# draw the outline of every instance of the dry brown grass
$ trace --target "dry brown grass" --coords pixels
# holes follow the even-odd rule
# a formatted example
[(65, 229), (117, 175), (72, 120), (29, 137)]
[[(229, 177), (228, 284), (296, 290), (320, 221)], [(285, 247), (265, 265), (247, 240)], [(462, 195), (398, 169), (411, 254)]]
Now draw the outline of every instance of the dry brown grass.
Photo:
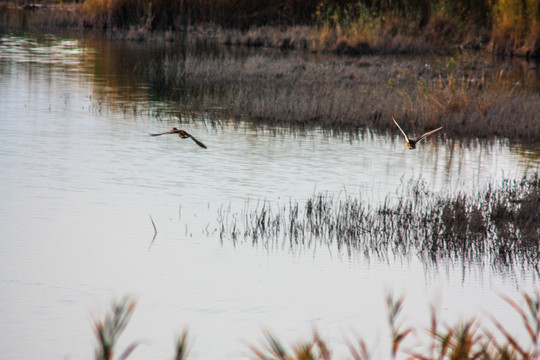
[[(98, 343), (95, 355), (96, 360), (111, 360), (114, 358), (114, 354), (118, 340), (120, 336), (129, 322), (135, 308), (135, 301), (127, 297), (113, 304), (111, 312), (106, 315), (103, 321), (95, 319), (93, 325), (93, 330), (96, 336)], [(139, 342), (134, 342), (128, 346), (118, 358), (119, 359), (125, 359), (132, 353), (139, 344)]]
[(220, 210), (218, 219), (221, 241), (231, 241), (236, 244), (244, 243), (275, 247), (288, 244), (291, 249), (310, 248), (319, 244), (336, 248), (344, 253), (385, 260), (392, 254), (406, 258), (414, 254), (428, 266), (443, 262), (454, 261), (461, 266), (477, 263), (489, 263), (495, 268), (523, 267), (533, 272), (540, 259), (538, 252), (540, 233), (540, 178), (536, 175), (519, 181), (504, 181), (473, 194), (444, 195), (427, 191), (422, 182), (412, 183), (402, 189), (398, 199), (385, 201), (382, 205), (374, 207), (360, 197), (350, 197), (340, 200), (321, 194), (308, 199), (304, 205), (292, 202), (287, 206), (272, 206), (266, 203), (258, 204), (255, 210), (246, 208), (243, 214), (229, 213), (225, 210)]
[(370, 129), (397, 132), (390, 119), (394, 116), (403, 123), (407, 131), (419, 133), (443, 125), (447, 137), (482, 138), (502, 137), (531, 144), (540, 141), (540, 119), (536, 110), (540, 99), (540, 94), (525, 87), (526, 83), (515, 85), (516, 81), (480, 61), (446, 57), (442, 64), (427, 67), (423, 61), (394, 61), (390, 58), (374, 56), (357, 60), (353, 58), (334, 58), (323, 61), (309, 61), (297, 56), (277, 57), (262, 55), (250, 55), (246, 57), (170, 57), (140, 67), (147, 78), (161, 86), (180, 87), (187, 90), (185, 95), (179, 97), (179, 106), (186, 112), (201, 110), (221, 117), (245, 120), (255, 124), (270, 123), (301, 127), (320, 127), (350, 131)]
[[(522, 335), (512, 334), (493, 314), (487, 316), (495, 326), (485, 326), (477, 317), (452, 325), (445, 324), (432, 306), (430, 327), (423, 329), (404, 325), (402, 312), (404, 307), (404, 298), (396, 299), (390, 295), (386, 298), (387, 312), (391, 338), (389, 353), (391, 359), (402, 358), (421, 360), (461, 360), (465, 359), (490, 360), (535, 360), (540, 356), (540, 294), (536, 292), (531, 294), (524, 293), (520, 303), (504, 295), (502, 297), (522, 321)], [(289, 346), (283, 343), (269, 331), (264, 331), (265, 343), (261, 346), (249, 346), (255, 360), (330, 360), (336, 358), (329, 344), (315, 329), (311, 339)], [(95, 321), (94, 328), (99, 343), (96, 352), (96, 360), (112, 360), (118, 338), (128, 323), (135, 306), (134, 300), (126, 299), (114, 304), (112, 312), (106, 315), (104, 321)], [(363, 339), (359, 338), (356, 342), (347, 341), (350, 354), (347, 358), (358, 360), (368, 360), (372, 358), (370, 350)], [(188, 358), (189, 343), (186, 329), (177, 341), (174, 360), (184, 360)], [(134, 342), (117, 359), (126, 360), (140, 343)], [(407, 340), (413, 337), (423, 340), (412, 348), (407, 344)], [(417, 336), (424, 333), (428, 335), (427, 340)]]
[[(443, 323), (432, 305), (431, 327), (424, 329), (404, 326), (401, 322), (404, 298), (396, 300), (390, 295), (387, 299), (387, 307), (391, 337), (390, 358), (394, 359), (398, 357), (413, 360), (520, 360), (530, 360), (537, 359), (540, 354), (540, 298), (538, 293), (532, 294), (523, 293), (521, 304), (505, 296), (502, 296), (511, 308), (522, 320), (524, 339), (511, 334), (506, 329), (492, 314), (488, 316), (495, 325), (497, 332), (492, 331), (492, 326), (485, 326), (480, 319), (474, 318), (460, 322), (455, 325), (450, 325)], [(334, 358), (329, 346), (315, 331), (312, 339), (301, 344), (292, 346), (292, 351), (279, 340), (270, 333), (266, 333), (267, 345), (261, 348), (251, 347), (257, 359), (294, 360), (308, 359), (327, 360)], [(349, 342), (350, 359), (358, 360), (368, 360), (372, 358), (365, 341), (358, 339), (358, 345)], [(404, 344), (409, 339), (423, 333), (428, 333), (428, 342), (414, 346), (423, 350), (418, 351)]]
[[(226, 43), (239, 43), (256, 46), (275, 46), (285, 48), (308, 48), (313, 51), (329, 51), (352, 54), (379, 53), (399, 53), (452, 52), (459, 48), (480, 48), (490, 44), (490, 49), (496, 53), (527, 56), (540, 56), (540, 15), (538, 0), (482, 0), (473, 2), (462, 0), (445, 1), (405, 0), (396, 1), (308, 0), (285, 1), (225, 0), (216, 1), (200, 0), (188, 0), (180, 2), (161, 0), (87, 0), (77, 6), (77, 20), (69, 22), (70, 26), (83, 25), (87, 27), (113, 29), (134, 27), (148, 30), (183, 31), (190, 27), (211, 24), (227, 31), (233, 30), (235, 39), (225, 35)], [(287, 29), (307, 26), (311, 29), (309, 37)], [(42, 17), (38, 22), (55, 26), (60, 24), (47, 17)], [(271, 36), (267, 35), (268, 27), (272, 27)], [(243, 34), (255, 31), (260, 34)]]
[(540, 56), (540, 3), (536, 0), (526, 0), (522, 1), (514, 0), (498, 0), (492, 11), (493, 11), (494, 24), (490, 46), (495, 53), (512, 55), (531, 56), (537, 57)]

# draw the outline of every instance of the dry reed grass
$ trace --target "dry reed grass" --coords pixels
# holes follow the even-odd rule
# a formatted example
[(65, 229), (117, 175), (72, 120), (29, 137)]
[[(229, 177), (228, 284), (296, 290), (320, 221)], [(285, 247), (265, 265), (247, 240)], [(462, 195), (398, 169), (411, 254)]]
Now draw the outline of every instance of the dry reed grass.
[[(519, 78), (513, 79), (508, 76), (505, 68), (500, 69), (484, 59), (471, 59), (467, 54), (444, 58), (438, 66), (428, 66), (422, 58), (414, 60), (382, 56), (344, 57), (310, 60), (305, 53), (289, 53), (267, 56), (268, 51), (246, 56), (230, 56), (226, 53), (195, 55), (189, 49), (183, 54), (173, 54), (162, 58), (134, 57), (132, 63), (127, 64), (108, 57), (97, 68), (111, 67), (112, 73), (134, 69), (135, 75), (144, 77), (160, 95), (178, 103), (179, 108), (185, 113), (201, 112), (226, 118), (244, 120), (257, 124), (282, 124), (297, 127), (320, 127), (354, 132), (372, 129), (397, 133), (397, 129), (391, 124), (391, 116), (396, 117), (404, 126), (406, 131), (421, 132), (439, 126), (445, 126), (445, 135), (450, 138), (490, 138), (501, 137), (530, 144), (540, 143), (540, 118), (537, 110), (540, 99), (537, 73), (527, 67)], [(313, 42), (309, 38), (310, 28), (305, 26), (286, 28), (279, 37), (264, 28), (252, 28), (243, 32), (236, 29), (227, 29), (225, 34), (217, 27), (202, 26), (196, 33), (205, 33), (202, 38), (215, 38), (217, 42), (238, 43), (247, 40), (252, 46), (310, 47)], [(147, 27), (134, 26), (116, 35), (123, 39), (155, 42), (159, 37)], [(180, 33), (168, 31), (162, 39), (182, 42)], [(117, 87), (116, 77), (102, 74), (111, 87)], [(343, 44), (341, 52), (356, 51)], [(361, 51), (371, 52), (369, 45)], [(189, 38), (198, 45), (197, 39)], [(423, 29), (431, 27), (428, 22)]]
[[(113, 303), (111, 312), (106, 313), (103, 320), (94, 319), (93, 326), (93, 330), (98, 343), (96, 348), (95, 355), (95, 360), (113, 360), (118, 340), (120, 336), (128, 324), (136, 306), (136, 302), (133, 298), (125, 297), (120, 300)], [(187, 329), (182, 332), (175, 345), (175, 360), (186, 360), (189, 353), (188, 334)], [(124, 360), (128, 358), (142, 342), (136, 340), (128, 346), (117, 359)]]
[(492, 9), (494, 22), (490, 47), (495, 53), (512, 55), (531, 56), (536, 57), (540, 56), (540, 3), (535, 0), (526, 0), (522, 1), (514, 0), (499, 0)]
[(519, 181), (504, 181), (476, 193), (447, 195), (428, 192), (422, 182), (414, 182), (401, 189), (398, 198), (374, 207), (360, 198), (351, 197), (337, 199), (321, 194), (307, 200), (303, 206), (296, 202), (276, 207), (264, 202), (257, 204), (254, 210), (247, 207), (240, 213), (230, 213), (230, 209), (219, 209), (218, 221), (221, 241), (259, 245), (269, 248), (290, 247), (291, 249), (316, 247), (320, 245), (332, 247), (351, 256), (355, 254), (385, 260), (392, 256), (416, 256), (428, 265), (443, 261), (453, 261), (473, 264), (479, 261), (490, 263), (494, 268), (519, 267), (534, 270), (540, 260), (538, 251), (540, 244), (540, 178), (536, 175)]
[(421, 59), (396, 59), (377, 56), (364, 57), (360, 60), (337, 57), (322, 61), (310, 60), (297, 56), (275, 56), (259, 54), (242, 57), (222, 55), (188, 56), (169, 56), (151, 63), (140, 64), (142, 75), (161, 86), (185, 89), (185, 93), (178, 95), (179, 105), (185, 112), (198, 111), (209, 113), (216, 112), (219, 117), (239, 119), (258, 124), (285, 124), (297, 127), (319, 127), (352, 131), (369, 128), (384, 131), (397, 131), (390, 121), (392, 115), (401, 120), (410, 132), (420, 132), (444, 125), (446, 137), (477, 138), (501, 137), (528, 143), (538, 143), (540, 139), (540, 119), (536, 110), (540, 101), (540, 93), (525, 87), (526, 83), (508, 79), (506, 73), (480, 60), (463, 58), (447, 58), (438, 65), (429, 66)]
[[(489, 360), (532, 360), (540, 357), (540, 294), (536, 292), (531, 294), (523, 293), (521, 302), (517, 302), (506, 296), (501, 296), (522, 321), (522, 336), (511, 334), (495, 316), (487, 314), (493, 325), (487, 327), (477, 317), (460, 322), (453, 326), (443, 323), (433, 305), (431, 309), (431, 322), (429, 327), (425, 329), (408, 326), (402, 321), (405, 298), (396, 299), (390, 295), (386, 298), (387, 313), (391, 339), (388, 353), (392, 359), (403, 358), (421, 360), (441, 360), (466, 359)], [(330, 345), (314, 329), (312, 339), (290, 346), (286, 345), (268, 331), (264, 331), (265, 343), (261, 346), (250, 346), (254, 359), (271, 360), (330, 360), (337, 357), (332, 353)], [(112, 359), (117, 339), (128, 323), (135, 304), (133, 300), (126, 298), (113, 305), (112, 313), (106, 315), (103, 322), (95, 321), (94, 328), (99, 344), (95, 354), (98, 360)], [(372, 358), (370, 350), (363, 339), (359, 338), (354, 342), (347, 341), (350, 358), (356, 360), (368, 360)], [(174, 360), (183, 360), (188, 358), (189, 343), (186, 329), (177, 341)], [(118, 359), (127, 359), (138, 344), (134, 342)], [(417, 339), (414, 348), (407, 344), (407, 340), (413, 337)], [(427, 334), (427, 338), (418, 335)]]
[[(96, 360), (112, 360), (114, 357), (114, 352), (118, 339), (127, 325), (133, 313), (136, 304), (134, 300), (126, 297), (112, 306), (112, 312), (107, 314), (106, 315), (103, 321), (94, 319), (93, 330), (96, 336), (98, 343), (95, 355)], [(126, 359), (135, 349), (139, 344), (139, 342), (133, 342), (130, 346), (129, 345), (118, 358), (119, 360)]]
[[(219, 36), (229, 43), (240, 43), (256, 46), (275, 46), (287, 48), (308, 48), (312, 50), (354, 54), (390, 52), (407, 52), (411, 53), (438, 51), (446, 52), (465, 47), (476, 48), (486, 46), (489, 42), (492, 52), (528, 56), (540, 56), (540, 13), (537, 0), (485, 0), (475, 1), (455, 0), (451, 1), (403, 0), (398, 1), (308, 0), (285, 1), (223, 0), (218, 1), (190, 0), (175, 2), (160, 0), (87, 0), (76, 6), (77, 20), (68, 22), (73, 26), (79, 26), (110, 29), (136, 27), (149, 31), (158, 30), (167, 31), (174, 30), (185, 31), (192, 26), (197, 27), (202, 24), (213, 24), (222, 29), (236, 29), (234, 39), (229, 35)], [(311, 34), (306, 39), (306, 33), (281, 29), (309, 25)], [(41, 16), (41, 23), (57, 24), (46, 16)], [(249, 33), (254, 31), (262, 35), (254, 36)]]

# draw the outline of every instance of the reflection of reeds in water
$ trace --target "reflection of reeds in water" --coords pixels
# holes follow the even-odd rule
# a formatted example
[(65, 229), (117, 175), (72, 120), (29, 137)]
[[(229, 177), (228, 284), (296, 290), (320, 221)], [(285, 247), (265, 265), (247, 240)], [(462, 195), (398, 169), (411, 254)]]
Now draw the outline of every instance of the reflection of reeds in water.
[[(391, 339), (389, 352), (392, 359), (405, 357), (409, 359), (428, 360), (434, 359), (447, 360), (475, 359), (484, 360), (529, 360), (538, 359), (540, 355), (540, 293), (531, 294), (524, 293), (521, 304), (503, 295), (503, 298), (521, 319), (523, 336), (510, 333), (496, 317), (488, 315), (494, 326), (485, 326), (476, 318), (451, 326), (442, 322), (434, 307), (432, 307), (430, 326), (426, 329), (405, 326), (402, 320), (404, 298), (396, 299), (389, 294), (386, 300)], [(329, 360), (335, 358), (328, 344), (315, 329), (311, 339), (289, 347), (282, 342), (269, 331), (265, 331), (265, 343), (261, 346), (249, 346), (255, 359), (297, 360), (310, 359)], [(112, 313), (106, 315), (104, 322), (95, 322), (94, 327), (99, 344), (95, 359), (112, 359), (117, 338), (126, 326), (134, 309), (135, 302), (129, 299), (125, 299), (113, 305)], [(355, 360), (366, 360), (371, 358), (370, 350), (363, 339), (359, 338), (353, 342), (348, 341), (349, 357)], [(177, 341), (174, 360), (187, 359), (189, 346), (186, 329)], [(134, 342), (118, 359), (127, 359), (138, 343)], [(411, 338), (416, 338), (414, 349), (406, 341)], [(426, 337), (421, 335), (428, 333)]]
[(421, 260), (431, 262), (446, 259), (473, 263), (482, 259), (491, 261), (494, 266), (512, 266), (517, 264), (532, 269), (540, 260), (538, 251), (540, 234), (540, 178), (536, 175), (517, 181), (505, 180), (476, 193), (460, 193), (456, 195), (443, 195), (429, 192), (421, 181), (414, 182), (401, 189), (398, 199), (385, 201), (382, 205), (372, 206), (357, 196), (338, 199), (322, 194), (309, 198), (302, 208), (296, 201), (284, 206), (273, 206), (266, 202), (258, 203), (254, 210), (247, 207), (239, 214), (223, 208), (219, 211), (220, 235), (222, 241), (249, 242), (271, 248), (287, 245), (291, 248), (309, 248), (321, 243), (345, 251), (349, 254), (357, 253), (382, 259), (392, 255), (407, 257), (417, 253)]

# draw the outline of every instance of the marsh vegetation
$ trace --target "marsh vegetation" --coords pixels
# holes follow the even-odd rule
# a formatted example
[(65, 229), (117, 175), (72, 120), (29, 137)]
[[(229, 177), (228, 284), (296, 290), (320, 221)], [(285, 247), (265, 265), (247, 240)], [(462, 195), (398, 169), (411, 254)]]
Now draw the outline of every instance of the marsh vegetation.
[[(372, 132), (399, 134), (390, 117), (395, 116), (407, 132), (420, 133), (444, 125), (442, 140), (446, 143), (506, 139), (533, 149), (540, 141), (538, 71), (526, 62), (517, 78), (508, 66), (474, 52), (426, 58), (390, 57), (384, 54), (446, 52), (447, 37), (454, 36), (450, 48), (491, 46), (495, 52), (534, 55), (535, 3), (523, 2), (514, 20), (504, 17), (503, 6), (513, 7), (513, 2), (496, 2), (500, 8), (491, 9), (501, 22), (521, 20), (517, 34), (517, 23), (504, 28), (508, 43), (499, 48), (494, 39), (497, 33), (495, 17), (476, 18), (475, 9), (457, 6), (417, 7), (402, 1), (395, 7), (376, 2), (343, 3), (319, 2), (306, 17), (296, 17), (295, 10), (284, 6), (276, 18), (269, 12), (237, 11), (246, 3), (229, 8), (246, 22), (235, 22), (222, 7), (226, 2), (207, 4), (185, 1), (186, 8), (170, 9), (160, 2), (114, 2), (90, 0), (47, 18), (32, 17), (28, 26), (46, 26), (49, 20), (63, 27), (107, 28), (114, 39), (148, 40), (163, 36), (165, 45), (181, 49), (150, 58), (129, 55), (121, 61), (110, 54), (101, 54), (89, 68), (101, 83), (92, 87), (96, 112), (101, 114), (102, 106), (124, 111), (124, 122), (115, 114), (112, 132), (99, 131), (88, 149), (114, 160), (108, 169), (120, 170), (113, 193), (130, 200), (134, 195), (128, 188), (146, 189), (157, 176), (144, 177), (151, 165), (155, 174), (171, 164), (156, 148), (142, 155), (138, 136), (151, 126), (196, 122), (200, 124), (246, 124), (290, 131), (322, 128), (330, 132), (368, 135)], [(343, 254), (383, 260), (416, 256), (424, 263), (481, 263), (493, 269), (521, 268), (524, 272), (538, 272), (540, 227), (540, 181), (536, 172), (519, 180), (510, 179), (490, 184), (473, 192), (433, 192), (421, 180), (403, 184), (394, 196), (381, 203), (368, 202), (361, 195), (316, 193), (305, 201), (248, 203), (242, 212), (222, 207), (218, 214), (217, 225), (220, 242), (286, 249), (332, 248)], [(442, 358), (531, 359), (539, 356), (538, 294), (523, 296), (524, 306), (507, 301), (523, 320), (528, 343), (521, 342), (493, 317), (496, 335), (475, 319), (456, 325), (446, 325), (434, 314), (429, 329), (415, 329), (401, 326), (398, 320), (403, 301), (388, 300), (388, 315), (392, 338), (392, 357), (401, 354), (420, 359)], [(113, 312), (93, 325), (98, 342), (96, 358), (109, 359), (115, 355), (119, 337), (128, 324), (136, 304), (128, 298), (114, 305)], [(289, 348), (268, 332), (266, 345), (251, 348), (254, 356), (262, 359), (333, 358), (330, 347), (320, 335)], [(144, 114), (131, 96), (142, 89), (147, 100), (168, 102), (162, 117), (151, 118), (154, 107)], [(220, 43), (336, 52), (339, 56), (306, 52), (246, 51)], [(187, 191), (205, 195), (215, 179), (206, 176), (219, 162), (214, 160), (200, 178), (185, 183), (201, 191)], [(178, 173), (167, 173), (157, 190), (177, 196), (181, 185)], [(425, 330), (429, 340), (423, 349), (403, 350), (402, 340)], [(351, 358), (370, 359), (370, 350), (361, 339), (349, 346)], [(176, 344), (175, 358), (187, 357), (188, 337), (184, 332)], [(144, 118), (144, 125), (125, 135), (124, 142), (117, 140), (134, 123), (128, 113)], [(122, 101), (111, 100), (94, 89), (113, 87)], [(134, 159), (142, 159), (127, 179), (122, 167)], [(143, 343), (133, 342), (119, 356), (125, 359)], [(197, 155), (182, 165), (192, 169), (202, 164)], [(52, 149), (66, 137), (63, 133), (48, 144)], [(284, 30), (268, 30), (268, 24), (285, 24)], [(61, 178), (54, 190), (63, 189), (66, 177)], [(82, 156), (99, 169), (93, 156)], [(119, 144), (102, 151), (104, 143)], [(40, 184), (32, 189), (52, 191)], [(141, 40), (134, 47), (151, 46)], [(109, 183), (99, 176), (96, 183)], [(124, 78), (113, 76), (119, 73), (129, 74)], [(134, 87), (128, 81), (145, 83)], [(76, 143), (82, 136), (76, 128)], [(78, 162), (71, 166), (83, 171)], [(477, 20), (480, 26), (469, 31)], [(149, 198), (156, 197), (154, 187)], [(538, 156), (533, 150), (527, 156)]]
[[(390, 295), (386, 296), (387, 318), (390, 334), (390, 349), (385, 352), (387, 357), (393, 359), (405, 356), (409, 359), (427, 360), (431, 359), (532, 360), (540, 357), (540, 298), (538, 293), (523, 294), (520, 302), (503, 296), (510, 310), (519, 316), (525, 334), (524, 338), (517, 338), (508, 331), (505, 324), (492, 314), (486, 314), (487, 319), (474, 318), (455, 324), (448, 324), (440, 316), (435, 305), (431, 306), (431, 324), (425, 327), (406, 325), (403, 313), (405, 297), (397, 299)], [(314, 329), (312, 338), (291, 346), (286, 345), (269, 331), (264, 331), (265, 341), (264, 345), (250, 345), (251, 355), (254, 359), (267, 360), (287, 360), (316, 359), (327, 360), (344, 358), (358, 360), (367, 360), (373, 358), (372, 353), (378, 349), (373, 349), (361, 338), (345, 341), (350, 352), (346, 356), (335, 355), (330, 344)], [(106, 314), (104, 320), (95, 319), (93, 326), (97, 341), (95, 360), (113, 360), (118, 339), (127, 325), (137, 303), (131, 298), (127, 297), (112, 304), (112, 311)], [(178, 338), (174, 350), (174, 359), (181, 360), (189, 358), (191, 339), (186, 328)], [(144, 346), (141, 342), (135, 341), (125, 349), (118, 359), (126, 359), (139, 345)], [(416, 341), (414, 348), (408, 341), (414, 337)]]
[[(524, 143), (540, 143), (540, 121), (537, 110), (540, 99), (538, 66), (531, 62), (518, 63), (519, 74), (505, 63), (480, 52), (436, 50), (461, 46), (476, 48), (489, 46), (501, 53), (537, 54), (540, 34), (540, 11), (536, 1), (505, 1), (472, 3), (457, 1), (339, 2), (335, 1), (259, 2), (202, 2), (195, 0), (176, 4), (167, 2), (88, 0), (80, 4), (67, 4), (56, 12), (44, 8), (29, 15), (7, 16), (5, 7), (2, 18), (3, 29), (17, 29), (17, 21), (27, 27), (47, 25), (47, 21), (56, 22), (63, 28), (72, 29), (80, 25), (108, 29), (106, 37), (114, 39), (150, 40), (147, 44), (172, 42), (178, 50), (160, 58), (144, 59), (122, 70), (142, 77), (164, 96), (178, 104), (179, 112), (208, 113), (233, 120), (352, 131), (371, 129), (378, 131), (397, 133), (390, 120), (393, 115), (404, 125), (405, 131), (420, 133), (444, 125), (444, 135), (450, 138), (506, 138)], [(242, 51), (214, 51), (221, 44), (244, 44), (254, 47), (302, 48), (316, 52), (330, 51), (341, 54), (352, 55), (319, 60), (305, 52), (292, 53), (286, 56), (251, 53), (246, 56), (230, 55)], [(387, 54), (421, 54), (425, 57), (399, 59), (382, 55)]]
[(497, 184), (492, 184), (476, 193), (465, 193), (439, 194), (429, 191), (421, 180), (405, 184), (398, 190), (396, 198), (387, 198), (382, 204), (375, 206), (359, 197), (344, 194), (341, 198), (318, 193), (303, 204), (293, 201), (286, 205), (261, 202), (251, 206), (247, 203), (244, 211), (232, 213), (225, 207), (220, 210), (218, 218), (221, 240), (237, 243), (246, 243), (267, 248), (329, 248), (350, 256), (359, 255), (384, 261), (394, 257), (406, 259), (414, 255), (427, 264), (459, 262), (463, 264), (483, 263), (495, 268), (516, 267), (538, 271), (540, 238), (540, 180), (536, 175), (517, 181), (507, 180)]
[[(143, 41), (153, 31), (185, 32), (189, 29), (199, 36), (210, 36), (230, 44), (244, 44), (254, 46), (274, 46), (284, 48), (302, 48), (317, 51), (332, 51), (342, 53), (359, 54), (387, 52), (412, 52), (451, 51), (456, 48), (477, 48), (488, 47), (493, 53), (540, 56), (540, 7), (535, 0), (464, 1), (460, 0), (414, 1), (410, 0), (390, 1), (350, 0), (302, 0), (290, 1), (276, 0), (263, 2), (250, 0), (232, 1), (214, 1), (190, 0), (179, 2), (139, 0), (87, 0), (79, 4), (60, 3), (58, 15), (36, 17), (34, 23), (50, 26), (97, 28), (118, 30), (132, 28), (129, 38)], [(39, 3), (58, 5), (55, 1), (44, 1)], [(210, 29), (218, 29), (218, 35)]]
[(255, 54), (240, 57), (216, 55), (196, 56), (176, 54), (136, 67), (145, 78), (173, 90), (168, 96), (176, 100), (184, 112), (204, 113), (234, 120), (241, 120), (259, 124), (285, 125), (303, 128), (319, 127), (350, 132), (370, 130), (398, 133), (390, 118), (394, 116), (404, 124), (405, 131), (421, 133), (444, 125), (444, 135), (450, 138), (505, 138), (525, 143), (538, 143), (540, 139), (540, 118), (537, 111), (540, 95), (535, 73), (526, 70), (522, 78), (514, 78), (505, 67), (492, 63), (481, 57), (444, 57), (427, 60), (420, 58), (399, 58), (379, 57), (314, 59), (298, 56), (271, 56)]

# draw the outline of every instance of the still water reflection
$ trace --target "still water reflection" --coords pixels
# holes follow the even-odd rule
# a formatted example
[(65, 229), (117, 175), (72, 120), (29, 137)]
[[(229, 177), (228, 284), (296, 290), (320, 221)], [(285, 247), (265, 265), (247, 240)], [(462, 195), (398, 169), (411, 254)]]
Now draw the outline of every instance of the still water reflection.
[[(91, 358), (94, 343), (90, 325), (91, 314), (100, 315), (114, 298), (131, 293), (140, 303), (119, 347), (134, 340), (145, 340), (131, 358), (171, 357), (174, 339), (187, 324), (194, 338), (193, 358), (240, 358), (248, 352), (245, 345), (259, 342), (262, 328), (273, 329), (278, 336), (295, 341), (308, 334), (314, 324), (333, 342), (336, 354), (346, 349), (344, 338), (356, 332), (381, 349), (386, 343), (384, 296), (390, 291), (407, 295), (405, 315), (427, 325), (427, 304), (439, 299), (443, 317), (450, 322), (483, 309), (500, 313), (505, 306), (495, 293), (502, 292), (515, 298), (520, 291), (538, 288), (538, 278), (532, 269), (513, 269), (514, 273), (493, 272), (486, 267), (461, 268), (455, 264), (442, 264), (438, 270), (427, 269), (416, 259), (398, 259), (387, 263), (349, 258), (325, 249), (294, 251), (269, 251), (263, 247), (235, 246), (227, 241), (221, 245), (215, 231), (218, 211), (225, 206), (240, 211), (246, 204), (264, 200), (279, 204), (304, 200), (316, 193), (361, 195), (375, 204), (395, 195), (400, 185), (412, 179), (423, 179), (432, 191), (449, 192), (458, 189), (475, 189), (500, 178), (518, 178), (537, 170), (540, 162), (534, 152), (502, 143), (465, 145), (442, 139), (427, 140), (419, 151), (408, 151), (400, 139), (368, 134), (357, 137), (329, 136), (317, 130), (301, 133), (272, 128), (260, 128), (203, 117), (191, 120), (153, 114), (166, 113), (174, 105), (154, 94), (152, 85), (131, 77), (122, 64), (134, 56), (145, 57), (158, 56), (150, 50), (72, 39), (5, 35), (0, 38), (0, 292), (0, 358), (20, 359), (43, 358)], [(206, 150), (176, 136), (148, 137), (148, 133), (163, 131), (179, 124), (209, 146)], [(505, 318), (509, 330), (520, 327), (518, 320)], [(154, 232), (149, 216), (155, 221), (158, 235), (149, 248)]]

